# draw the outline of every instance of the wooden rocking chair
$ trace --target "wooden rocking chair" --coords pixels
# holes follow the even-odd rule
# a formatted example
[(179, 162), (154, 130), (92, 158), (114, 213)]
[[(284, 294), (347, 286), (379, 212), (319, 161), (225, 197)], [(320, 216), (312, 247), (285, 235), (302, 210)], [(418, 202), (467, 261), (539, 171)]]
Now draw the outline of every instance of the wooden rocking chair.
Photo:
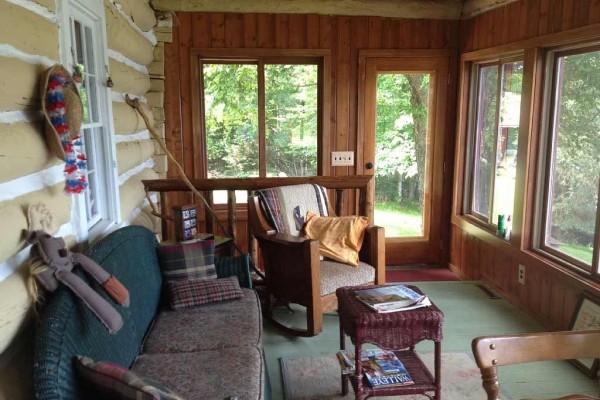
[[(383, 228), (368, 225), (359, 255), (360, 262), (358, 268), (339, 263), (320, 259), (318, 241), (303, 238), (275, 228), (259, 201), (259, 196), (253, 196), (248, 200), (250, 230), (258, 242), (261, 253), (265, 278), (265, 295), (266, 299), (265, 318), (288, 333), (298, 336), (314, 336), (323, 330), (323, 313), (337, 310), (337, 300), (335, 292), (338, 287), (385, 283), (385, 241)], [(286, 325), (273, 317), (272, 297), (288, 303), (298, 304), (306, 308), (306, 329)], [(330, 205), (325, 196), (326, 207), (329, 215), (334, 215)]]

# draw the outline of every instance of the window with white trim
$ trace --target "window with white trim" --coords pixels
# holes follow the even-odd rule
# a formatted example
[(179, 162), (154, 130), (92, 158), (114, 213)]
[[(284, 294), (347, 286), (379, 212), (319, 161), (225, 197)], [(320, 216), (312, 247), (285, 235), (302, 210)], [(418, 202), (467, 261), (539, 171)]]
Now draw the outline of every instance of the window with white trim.
[(61, 5), (62, 16), (61, 27), (61, 41), (62, 62), (72, 74), (77, 68), (83, 77), (78, 87), (84, 108), (84, 117), (80, 134), (83, 142), (87, 161), (87, 176), (88, 188), (80, 195), (75, 196), (74, 200), (79, 220), (75, 222), (79, 239), (83, 240), (94, 237), (119, 220), (118, 193), (115, 146), (112, 136), (112, 117), (109, 90), (106, 85), (107, 69), (104, 8), (102, 2), (90, 0), (62, 0)]
[(599, 189), (600, 177), (600, 45), (590, 47), (557, 49), (549, 52), (546, 65), (545, 107), (541, 141), (542, 146), (537, 193), (536, 224), (534, 236), (534, 247), (540, 252), (554, 260), (599, 277), (600, 225)]

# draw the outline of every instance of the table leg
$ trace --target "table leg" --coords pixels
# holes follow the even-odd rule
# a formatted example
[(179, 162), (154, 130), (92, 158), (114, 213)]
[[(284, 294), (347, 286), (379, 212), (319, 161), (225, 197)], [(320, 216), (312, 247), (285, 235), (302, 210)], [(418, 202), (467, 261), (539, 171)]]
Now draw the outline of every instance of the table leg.
[[(341, 376), (341, 387), (342, 395), (345, 396), (348, 394), (348, 380), (349, 380), (348, 376), (342, 373)], [(340, 324), (340, 348), (341, 350), (345, 350), (345, 336), (341, 323)]]
[(362, 349), (361, 348), (362, 346), (358, 338), (354, 340), (356, 341), (355, 348), (355, 373), (357, 382), (356, 383), (356, 387), (355, 400), (362, 400), (363, 388), (363, 378), (361, 358)]
[(435, 395), (435, 400), (441, 400), (441, 342), (437, 341), (434, 344), (434, 369), (435, 373), (434, 378), (435, 388), (436, 386)]

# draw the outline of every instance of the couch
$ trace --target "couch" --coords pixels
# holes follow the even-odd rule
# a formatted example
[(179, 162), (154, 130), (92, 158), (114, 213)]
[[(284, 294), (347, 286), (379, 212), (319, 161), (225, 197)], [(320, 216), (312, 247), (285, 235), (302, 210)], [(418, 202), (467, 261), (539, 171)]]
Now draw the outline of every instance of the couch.
[[(253, 289), (243, 288), (243, 298), (173, 312), (166, 306), (162, 294), (163, 283), (157, 253), (158, 244), (153, 233), (145, 228), (137, 226), (128, 226), (115, 231), (94, 245), (86, 254), (126, 285), (130, 295), (130, 304), (127, 309), (112, 303), (124, 319), (123, 327), (112, 336), (93, 314), (69, 291), (62, 288), (52, 295), (43, 312), (37, 332), (34, 356), (34, 386), (36, 399), (86, 399), (85, 386), (74, 370), (73, 356), (82, 355), (98, 361), (107, 361), (129, 367), (136, 373), (161, 382), (187, 400), (202, 399), (222, 400), (235, 396), (239, 399), (268, 399), (269, 387), (262, 346), (262, 321), (259, 299)], [(94, 282), (87, 282), (111, 303)], [(215, 261), (219, 278), (225, 275), (219, 271), (219, 262)], [(242, 272), (246, 281), (249, 273), (247, 269)]]

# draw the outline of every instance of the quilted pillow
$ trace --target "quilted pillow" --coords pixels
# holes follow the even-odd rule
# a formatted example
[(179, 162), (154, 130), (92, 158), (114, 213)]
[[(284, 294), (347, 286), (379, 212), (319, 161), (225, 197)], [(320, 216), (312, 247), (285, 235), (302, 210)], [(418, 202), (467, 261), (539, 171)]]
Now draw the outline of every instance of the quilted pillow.
[(92, 388), (104, 394), (106, 399), (139, 400), (183, 400), (183, 398), (173, 392), (162, 384), (154, 380), (143, 377), (120, 365), (108, 362), (96, 361), (84, 356), (75, 356), (73, 360), (75, 368), (79, 376)]
[(214, 253), (215, 245), (214, 240), (198, 240), (194, 241), (171, 243), (162, 243), (158, 248), (159, 259), (163, 276), (165, 281), (177, 281), (197, 279), (216, 279), (217, 275), (214, 263)]
[(195, 307), (210, 303), (241, 298), (243, 294), (236, 276), (216, 279), (207, 279), (188, 281), (171, 281), (167, 282), (167, 289), (170, 305), (173, 310), (177, 310)]
[(307, 215), (307, 221), (304, 227), (305, 236), (311, 239), (319, 240), (319, 250), (322, 255), (336, 261), (354, 266), (358, 266), (359, 256), (359, 252), (363, 242), (365, 230), (368, 224), (368, 218), (363, 216), (329, 217), (322, 217), (310, 212)]

